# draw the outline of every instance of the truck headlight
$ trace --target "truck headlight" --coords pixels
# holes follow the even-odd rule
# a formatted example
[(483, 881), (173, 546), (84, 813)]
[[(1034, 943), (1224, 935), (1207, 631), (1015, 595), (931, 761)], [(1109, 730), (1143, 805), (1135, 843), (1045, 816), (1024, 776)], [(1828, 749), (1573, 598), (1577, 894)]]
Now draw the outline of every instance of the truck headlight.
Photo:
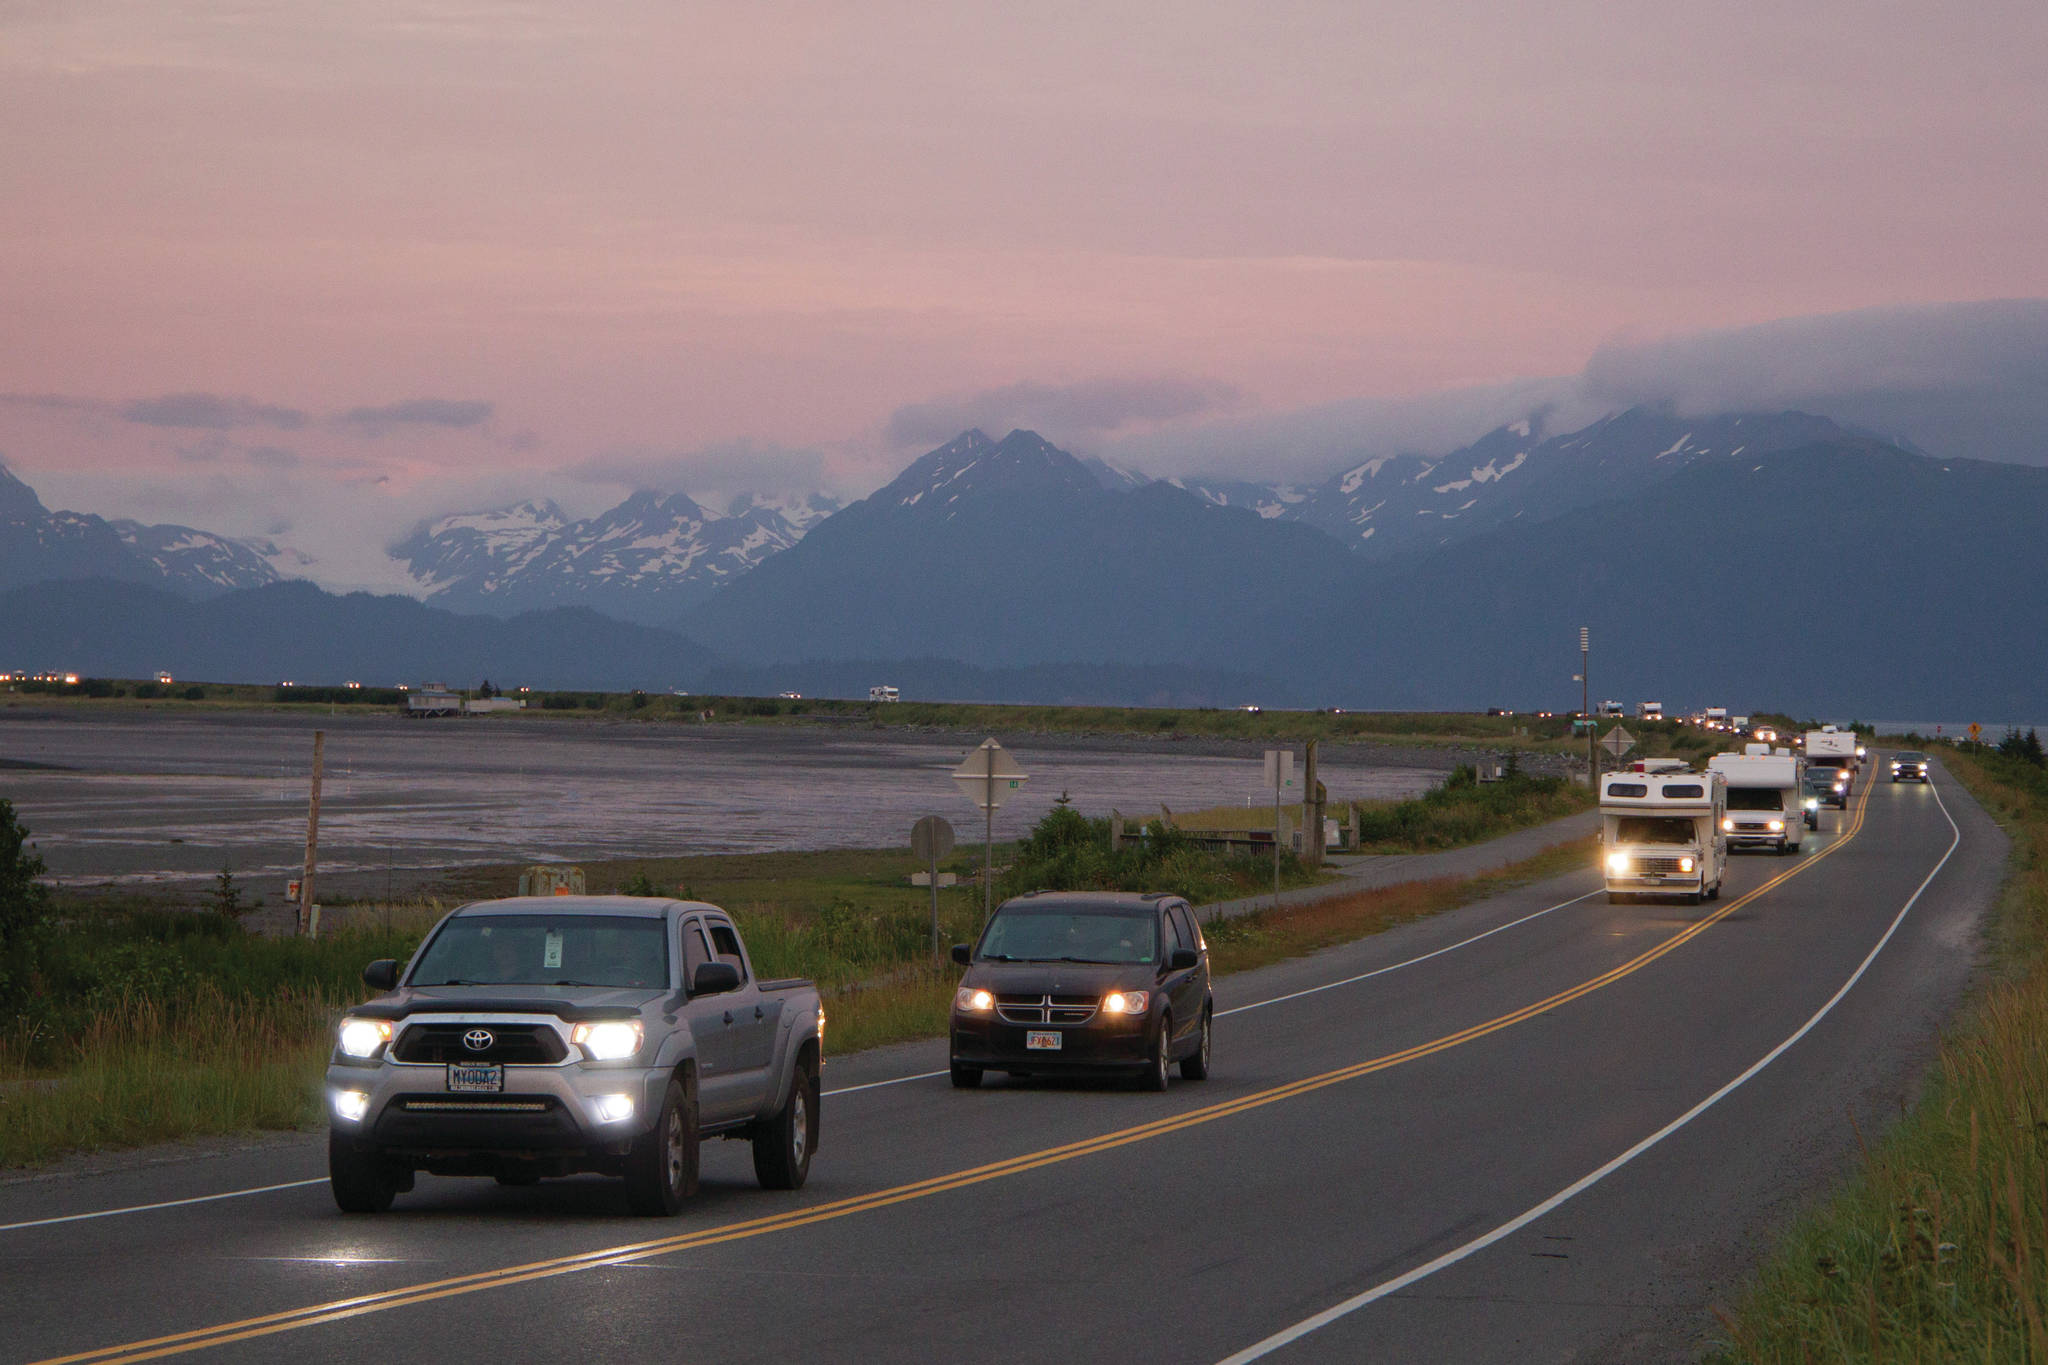
[(1679, 871), (1682, 873), (1690, 873), (1694, 871), (1696, 866), (1695, 859), (1688, 857), (1683, 857), (1679, 859)]
[(1818, 810), (1820, 803), (1818, 798), (1810, 798), (1806, 799), (1804, 803), (1805, 809), (1812, 810)]
[(962, 987), (956, 990), (954, 1007), (958, 1011), (972, 1013), (984, 1013), (993, 1008), (994, 999), (991, 993), (985, 989), (973, 989)]
[(1105, 996), (1102, 1003), (1102, 1009), (1106, 1014), (1139, 1015), (1145, 1013), (1149, 999), (1149, 991), (1112, 991)]
[(344, 1019), (339, 1028), (338, 1040), (341, 1051), (347, 1056), (363, 1059), (373, 1056), (392, 1037), (393, 1025), (387, 1021), (351, 1017)]
[(1631, 869), (1631, 860), (1628, 854), (1620, 852), (1613, 852), (1606, 857), (1606, 867), (1609, 875), (1622, 876), (1627, 875)]
[(1724, 832), (1732, 832), (1735, 827), (1735, 820), (1731, 817), (1725, 817), (1720, 824)]
[(337, 1117), (349, 1122), (360, 1122), (367, 1113), (370, 1101), (368, 1093), (356, 1090), (336, 1090), (332, 1096), (332, 1107)]
[(592, 1023), (578, 1023), (572, 1030), (571, 1039), (591, 1060), (606, 1061), (620, 1060), (633, 1056), (640, 1050), (643, 1040), (643, 1027), (639, 1021), (612, 1020)]
[(1767, 829), (1772, 832), (1782, 832), (1785, 826), (1783, 819), (1772, 819), (1767, 822)]

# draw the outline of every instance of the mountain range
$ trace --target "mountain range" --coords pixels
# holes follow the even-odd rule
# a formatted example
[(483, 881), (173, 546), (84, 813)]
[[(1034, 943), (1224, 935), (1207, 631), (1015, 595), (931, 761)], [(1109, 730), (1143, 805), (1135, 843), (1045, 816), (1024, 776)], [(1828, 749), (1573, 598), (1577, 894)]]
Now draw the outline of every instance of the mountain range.
[[(2048, 651), (2033, 623), (2048, 618), (2048, 557), (2035, 530), (2048, 516), (2048, 469), (1934, 457), (1801, 413), (1742, 413), (1695, 419), (1639, 407), (1568, 433), (1517, 422), (1444, 459), (1378, 458), (1304, 486), (1152, 481), (1064, 451), (1031, 432), (967, 432), (920, 458), (874, 495), (840, 509), (745, 500), (717, 515), (680, 496), (637, 495), (601, 517), (572, 522), (547, 502), (432, 522), (400, 547), (434, 596), (425, 604), (270, 583), (219, 595), (219, 578), (171, 581), (171, 550), (195, 563), (204, 533), (147, 538), (79, 513), (49, 513), (15, 480), (0, 489), (0, 637), (16, 665), (224, 677), (490, 676), (532, 684), (854, 694), (885, 680), (913, 695), (987, 699), (1438, 708), (1575, 706), (1578, 626), (1594, 630), (1594, 689), (1603, 695), (1836, 713), (1980, 714), (1988, 720), (2041, 715)], [(506, 621), (448, 611), (483, 604)]]

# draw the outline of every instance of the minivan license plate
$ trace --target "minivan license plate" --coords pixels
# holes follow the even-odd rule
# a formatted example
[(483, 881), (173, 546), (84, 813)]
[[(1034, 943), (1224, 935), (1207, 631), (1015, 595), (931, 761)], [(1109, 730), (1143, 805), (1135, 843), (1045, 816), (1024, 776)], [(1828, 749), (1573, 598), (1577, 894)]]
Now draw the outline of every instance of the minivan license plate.
[(451, 1092), (500, 1092), (503, 1088), (503, 1069), (501, 1064), (449, 1064), (447, 1068), (447, 1090)]
[(1059, 1050), (1062, 1045), (1061, 1033), (1056, 1032), (1028, 1032), (1026, 1040), (1027, 1050)]

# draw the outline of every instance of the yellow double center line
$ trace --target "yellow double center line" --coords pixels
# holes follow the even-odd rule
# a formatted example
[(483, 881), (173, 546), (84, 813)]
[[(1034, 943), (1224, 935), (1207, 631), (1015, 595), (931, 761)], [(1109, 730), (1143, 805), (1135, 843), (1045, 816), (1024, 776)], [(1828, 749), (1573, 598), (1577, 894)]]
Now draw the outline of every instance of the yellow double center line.
[(1650, 965), (1850, 842), (1861, 830), (1868, 802), (1859, 799), (1853, 824), (1828, 848), (1810, 856), (1647, 951), (1602, 974), (1516, 1010), (1410, 1048), (1212, 1105), (1076, 1142), (858, 1196), (704, 1230), (466, 1275), (44, 1360), (39, 1365), (126, 1365), (504, 1286), (622, 1264), (834, 1220), (1069, 1161), (1212, 1122), (1411, 1062), (1490, 1035), (1597, 991)]

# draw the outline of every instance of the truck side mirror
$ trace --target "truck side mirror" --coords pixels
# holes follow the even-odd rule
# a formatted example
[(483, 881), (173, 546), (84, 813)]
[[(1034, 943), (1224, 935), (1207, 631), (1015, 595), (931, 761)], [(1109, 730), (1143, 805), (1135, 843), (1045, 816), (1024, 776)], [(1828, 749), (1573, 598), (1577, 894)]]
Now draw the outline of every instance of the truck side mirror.
[(737, 989), (740, 983), (739, 967), (729, 962), (709, 962), (700, 965), (696, 970), (691, 986), (691, 995), (705, 995), (723, 993)]
[(371, 962), (363, 970), (361, 976), (365, 985), (378, 992), (388, 992), (396, 986), (399, 974), (399, 963), (392, 959), (382, 959)]
[(963, 966), (971, 965), (972, 955), (971, 945), (965, 944), (954, 944), (951, 949), (951, 958), (954, 963)]

